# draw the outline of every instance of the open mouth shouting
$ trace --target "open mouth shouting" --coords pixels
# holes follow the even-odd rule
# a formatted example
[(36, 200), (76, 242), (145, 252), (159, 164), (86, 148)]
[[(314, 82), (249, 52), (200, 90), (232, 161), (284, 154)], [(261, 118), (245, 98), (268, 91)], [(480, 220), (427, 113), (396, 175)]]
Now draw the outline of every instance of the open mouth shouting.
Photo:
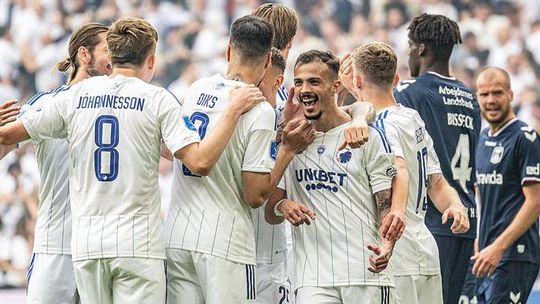
[(299, 101), (303, 108), (305, 117), (308, 119), (316, 119), (320, 117), (319, 98), (317, 95), (311, 92), (303, 92), (299, 94)]

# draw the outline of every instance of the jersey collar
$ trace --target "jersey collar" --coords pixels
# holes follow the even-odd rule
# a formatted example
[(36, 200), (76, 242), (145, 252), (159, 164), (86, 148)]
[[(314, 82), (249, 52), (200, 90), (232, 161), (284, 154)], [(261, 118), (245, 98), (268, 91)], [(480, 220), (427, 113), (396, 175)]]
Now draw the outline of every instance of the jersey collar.
[(509, 126), (514, 122), (518, 120), (517, 116), (516, 118), (515, 116), (514, 118), (508, 121), (505, 125), (495, 132), (496, 133), (491, 134), (491, 132), (488, 128), (488, 136), (492, 137), (496, 137)]
[(444, 79), (451, 80), (456, 80), (456, 78), (454, 77), (450, 77), (444, 76), (438, 73), (431, 71), (426, 72), (428, 73)]

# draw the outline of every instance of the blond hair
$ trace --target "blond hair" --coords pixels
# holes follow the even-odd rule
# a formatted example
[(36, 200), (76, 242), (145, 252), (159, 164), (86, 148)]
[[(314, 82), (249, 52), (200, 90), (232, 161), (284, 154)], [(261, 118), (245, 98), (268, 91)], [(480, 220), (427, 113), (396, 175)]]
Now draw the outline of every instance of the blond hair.
[(394, 81), (397, 69), (397, 56), (393, 49), (387, 44), (380, 42), (371, 42), (358, 47), (353, 54), (353, 60), (354, 68), (364, 75), (367, 81), (371, 82), (371, 83), (383, 86), (392, 86)]
[(254, 16), (260, 17), (270, 22), (274, 28), (274, 37), (273, 46), (281, 50), (285, 50), (288, 44), (296, 34), (298, 26), (298, 18), (295, 11), (283, 5), (274, 3), (267, 3), (258, 7), (253, 13)]
[(129, 17), (119, 19), (111, 25), (107, 34), (107, 43), (112, 65), (117, 66), (138, 67), (142, 65), (148, 56), (155, 53), (158, 34), (152, 25), (143, 19)]

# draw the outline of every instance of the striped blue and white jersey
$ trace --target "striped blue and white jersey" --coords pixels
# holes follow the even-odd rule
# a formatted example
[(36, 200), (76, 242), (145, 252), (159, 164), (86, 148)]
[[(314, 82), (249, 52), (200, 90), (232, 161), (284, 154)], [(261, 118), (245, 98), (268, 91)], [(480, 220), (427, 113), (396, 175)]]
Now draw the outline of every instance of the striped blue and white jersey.
[(69, 192), (72, 212), (72, 256), (74, 261), (101, 258), (135, 257), (165, 259), (160, 216), (160, 202), (157, 170), (162, 139), (172, 153), (200, 139), (187, 120), (182, 119), (181, 107), (173, 95), (164, 89), (147, 83), (138, 78), (117, 75), (113, 77), (98, 76), (79, 82), (44, 105), (40, 110), (27, 112), (20, 118), (33, 141), (54, 138), (66, 138), (69, 144), (70, 168)]
[(394, 275), (432, 275), (440, 273), (440, 268), (437, 244), (434, 238), (424, 222), (427, 205), (427, 179), (430, 174), (441, 173), (438, 159), (433, 147), (433, 143), (426, 129), (423, 121), (415, 110), (400, 105), (385, 108), (378, 113), (374, 125), (384, 130), (392, 150), (396, 156), (404, 159), (406, 163), (409, 177), (409, 184), (407, 206), (405, 214), (406, 218), (406, 228), (401, 238), (397, 242), (390, 262)]
[(379, 229), (378, 212), (374, 196), (378, 191), (390, 189), (393, 178), (396, 172), (394, 156), (382, 130), (369, 126), (369, 141), (359, 149), (337, 149), (344, 138), (343, 129), (351, 123), (345, 123), (324, 133), (320, 132), (316, 133), (316, 140), (290, 163), (278, 187), (287, 190), (287, 198), (304, 204), (316, 213), (316, 218), (310, 226), (304, 225), (293, 227), (293, 248), (296, 288), (307, 286), (327, 287), (368, 285), (373, 286), (393, 286), (391, 270), (387, 269), (377, 274), (368, 271), (369, 257), (373, 253), (366, 248), (368, 244), (381, 244)]
[[(244, 199), (243, 190), (242, 172), (271, 173), (277, 153), (275, 143), (275, 111), (268, 102), (261, 102), (241, 117), (229, 142), (221, 157), (208, 176), (195, 176), (184, 167), (180, 161), (175, 161), (173, 167), (174, 178), (170, 208), (165, 223), (165, 239), (167, 248), (188, 250), (208, 254), (238, 263), (256, 265), (255, 240), (252, 219), (251, 208)], [(229, 93), (232, 87), (246, 85), (241, 82), (226, 79), (220, 74), (200, 79), (192, 84), (185, 98), (183, 111), (193, 122), (202, 138), (215, 128), (229, 104)]]
[[(32, 142), (35, 148), (35, 155), (40, 175), (39, 203), (35, 229), (33, 253), (71, 255), (71, 211), (69, 199), (69, 167), (70, 161), (68, 143), (66, 139), (50, 139), (42, 140), (36, 139), (26, 141), (21, 144)], [(62, 94), (70, 88), (66, 85), (47, 92), (40, 92), (34, 96), (22, 107), (20, 117), (30, 111), (40, 111), (44, 105), (51, 102), (57, 95)]]
[[(255, 237), (257, 263), (271, 264), (283, 262), (286, 258), (287, 254), (287, 245), (288, 239), (287, 235), (288, 233), (290, 238), (290, 226), (287, 222), (277, 225), (271, 225), (265, 221), (264, 207), (252, 209), (252, 215)], [(280, 123), (282, 112), (288, 97), (287, 89), (283, 86), (281, 86), (276, 93), (276, 123)]]

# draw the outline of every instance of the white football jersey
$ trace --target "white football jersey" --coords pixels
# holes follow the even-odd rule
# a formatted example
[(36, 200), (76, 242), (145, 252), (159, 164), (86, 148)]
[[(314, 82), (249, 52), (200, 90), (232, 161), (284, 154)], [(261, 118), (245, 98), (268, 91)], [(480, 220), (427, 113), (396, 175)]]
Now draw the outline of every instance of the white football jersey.
[[(288, 221), (278, 225), (271, 225), (265, 221), (265, 217), (264, 206), (256, 209), (252, 209), (252, 216), (254, 228), (256, 248), (257, 263), (273, 264), (282, 262), (286, 259), (287, 251), (287, 229), (291, 232)], [(286, 88), (281, 85), (276, 94), (276, 123), (280, 122), (281, 117), (288, 95)]]
[(390, 270), (386, 269), (378, 274), (368, 271), (369, 263), (368, 259), (373, 253), (367, 249), (368, 244), (381, 244), (377, 207), (373, 194), (391, 188), (392, 179), (396, 172), (394, 163), (395, 159), (381, 130), (369, 126), (369, 141), (359, 149), (337, 149), (344, 137), (343, 130), (350, 123), (346, 123), (323, 133), (317, 133), (317, 138), (305, 151), (295, 157), (289, 166), (279, 186), (287, 191), (287, 197), (292, 200), (303, 203), (316, 214), (316, 218), (310, 226), (304, 225), (293, 227), (293, 247), (296, 289), (304, 286), (329, 287), (361, 285), (384, 286), (393, 286)]
[[(242, 171), (270, 173), (277, 155), (275, 144), (275, 111), (269, 103), (263, 101), (241, 117), (229, 142), (221, 157), (209, 175), (204, 177), (194, 176), (178, 161), (174, 162), (174, 177), (171, 206), (165, 224), (165, 241), (168, 248), (184, 249), (212, 255), (243, 264), (256, 264), (254, 234), (250, 207), (244, 199), (242, 177)], [(219, 75), (201, 79), (192, 84), (184, 102), (183, 111), (197, 127), (201, 138), (214, 129), (228, 105), (230, 88), (244, 84), (237, 81), (228, 80)]]
[(381, 128), (385, 131), (392, 150), (396, 155), (405, 159), (407, 165), (409, 177), (409, 188), (406, 212), (406, 228), (400, 240), (396, 243), (390, 264), (395, 275), (432, 275), (440, 273), (438, 249), (435, 239), (424, 223), (424, 218), (427, 205), (427, 177), (432, 174), (441, 172), (438, 159), (433, 147), (433, 143), (425, 128), (424, 122), (416, 111), (401, 105), (386, 108), (379, 112), (373, 125)]
[(157, 170), (162, 139), (170, 150), (174, 152), (192, 143), (199, 141), (198, 135), (181, 115), (181, 107), (172, 94), (164, 89), (147, 83), (137, 78), (118, 75), (113, 78), (106, 76), (93, 77), (72, 86), (70, 90), (58, 95), (39, 111), (27, 112), (21, 119), (32, 140), (67, 137), (69, 144), (71, 174), (69, 184), (71, 207), (73, 217), (72, 254), (74, 261), (98, 258), (129, 257), (165, 258), (161, 224), (159, 215), (160, 205)]
[[(58, 254), (71, 255), (71, 211), (69, 199), (69, 167), (70, 161), (68, 143), (66, 139), (53, 139), (41, 140), (31, 140), (35, 148), (35, 155), (40, 175), (39, 205), (35, 229), (33, 253)], [(52, 102), (56, 95), (68, 90), (70, 86), (65, 85), (50, 91), (38, 93), (34, 96), (22, 107), (20, 116), (24, 116), (26, 112), (38, 111), (46, 104)], [(24, 142), (27, 144), (30, 140)]]

